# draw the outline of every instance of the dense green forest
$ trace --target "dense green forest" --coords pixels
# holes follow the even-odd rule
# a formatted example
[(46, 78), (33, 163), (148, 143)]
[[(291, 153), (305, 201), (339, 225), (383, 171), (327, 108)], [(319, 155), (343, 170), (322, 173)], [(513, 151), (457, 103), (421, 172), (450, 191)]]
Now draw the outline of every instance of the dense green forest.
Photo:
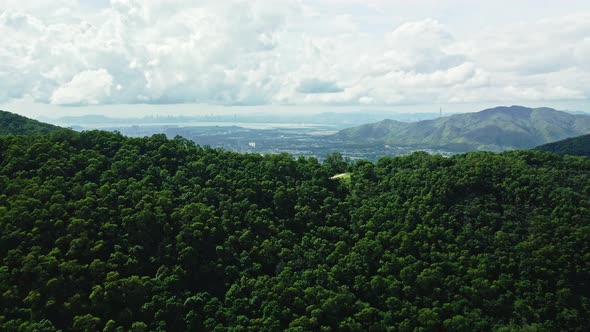
[(60, 129), (60, 127), (30, 119), (20, 115), (0, 110), (0, 135), (15, 134), (15, 135), (38, 134), (45, 134)]
[[(322, 163), (312, 158), (294, 158), (285, 154), (273, 155), (239, 154), (198, 146), (180, 137), (170, 140), (161, 134), (146, 138), (127, 138), (115, 133), (95, 131), (78, 133), (64, 130), (41, 136), (0, 136), (0, 330), (5, 331), (372, 331), (587, 331), (590, 324), (590, 160), (581, 157), (561, 156), (539, 151), (516, 151), (499, 154), (477, 152), (446, 158), (420, 153), (368, 163), (363, 160), (349, 165), (336, 153)], [(352, 176), (330, 181), (334, 174), (350, 172)]]
[(538, 150), (547, 151), (563, 155), (590, 156), (590, 134), (585, 135), (574, 137), (559, 141), (542, 145), (536, 148)]

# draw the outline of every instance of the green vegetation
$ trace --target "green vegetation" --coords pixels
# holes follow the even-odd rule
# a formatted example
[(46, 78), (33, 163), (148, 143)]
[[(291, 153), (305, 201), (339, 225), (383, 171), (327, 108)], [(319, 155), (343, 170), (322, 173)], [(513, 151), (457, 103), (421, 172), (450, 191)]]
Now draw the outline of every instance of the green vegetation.
[(563, 155), (590, 156), (590, 134), (581, 136), (569, 138), (564, 140), (543, 145), (536, 148), (536, 150), (547, 151)]
[(40, 134), (46, 134), (62, 128), (50, 124), (44, 123), (31, 119), (12, 113), (0, 110), (0, 135), (14, 134), (15, 135)]
[[(590, 159), (532, 151), (518, 151), (499, 154), (479, 152), (446, 158), (419, 153), (397, 158), (385, 158), (374, 164), (362, 161), (349, 165), (337, 154), (323, 162), (281, 154), (268, 156), (232, 153), (197, 146), (182, 138), (167, 140), (162, 134), (146, 138), (126, 138), (118, 134), (97, 131), (80, 133), (64, 130), (41, 136), (0, 136), (0, 330), (5, 331), (363, 331), (586, 331), (590, 320)], [(332, 175), (351, 172), (349, 184), (329, 179)]]
[(473, 151), (501, 151), (519, 149), (529, 149), (539, 145), (590, 132), (590, 116), (584, 115), (576, 115), (558, 111), (548, 108), (537, 108), (533, 109), (519, 106), (499, 107), (475, 113), (459, 114), (447, 117), (410, 123), (387, 120), (372, 124), (368, 124), (343, 130), (334, 136), (346, 142), (374, 142), (405, 146), (415, 146), (421, 148), (437, 148), (460, 152)]

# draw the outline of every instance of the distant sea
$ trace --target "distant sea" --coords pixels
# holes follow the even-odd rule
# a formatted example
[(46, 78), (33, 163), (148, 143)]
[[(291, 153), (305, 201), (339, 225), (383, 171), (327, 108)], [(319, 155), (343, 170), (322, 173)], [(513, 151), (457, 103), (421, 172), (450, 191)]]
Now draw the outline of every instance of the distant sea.
[(290, 123), (263, 123), (241, 122), (184, 122), (172, 123), (174, 122), (156, 123), (151, 122), (149, 123), (117, 124), (113, 123), (105, 124), (104, 123), (98, 124), (87, 123), (83, 124), (58, 123), (57, 125), (66, 127), (73, 126), (85, 128), (98, 129), (118, 127), (126, 127), (128, 128), (136, 126), (145, 127), (157, 127), (161, 128), (180, 127), (215, 127), (213, 126), (227, 127), (234, 126), (251, 129), (278, 129), (282, 128), (293, 129), (318, 128), (330, 128), (334, 125), (324, 124)]

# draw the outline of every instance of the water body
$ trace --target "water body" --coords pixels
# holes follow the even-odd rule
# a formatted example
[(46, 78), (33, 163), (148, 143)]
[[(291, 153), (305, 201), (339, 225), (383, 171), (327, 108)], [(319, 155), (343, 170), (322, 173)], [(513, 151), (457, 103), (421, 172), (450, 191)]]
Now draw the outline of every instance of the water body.
[(305, 129), (334, 128), (334, 126), (329, 124), (290, 123), (265, 123), (243, 122), (184, 122), (170, 123), (172, 122), (152, 123), (134, 123), (130, 124), (126, 123), (122, 124), (94, 124), (90, 123), (86, 124), (75, 124), (61, 123), (57, 125), (68, 127), (72, 126), (79, 127), (86, 129), (104, 129), (116, 127), (123, 128), (139, 127), (154, 128), (188, 127), (228, 127), (235, 126), (250, 129)]

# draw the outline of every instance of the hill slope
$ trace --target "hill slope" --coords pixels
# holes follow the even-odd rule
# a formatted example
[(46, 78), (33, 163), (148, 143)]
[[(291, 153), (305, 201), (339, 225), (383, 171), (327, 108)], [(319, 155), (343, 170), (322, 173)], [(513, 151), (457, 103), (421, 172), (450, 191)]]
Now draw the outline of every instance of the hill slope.
[(590, 134), (576, 137), (568, 138), (564, 140), (559, 141), (542, 145), (535, 148), (537, 150), (546, 151), (564, 155), (590, 156)]
[(491, 108), (475, 113), (460, 114), (412, 123), (406, 123), (388, 120), (343, 130), (333, 136), (344, 141), (371, 141), (408, 146), (443, 148), (459, 151), (468, 151), (481, 150), (498, 151), (518, 149), (529, 149), (542, 144), (590, 132), (590, 116), (584, 115), (576, 115), (547, 108), (529, 108), (518, 106)]
[[(181, 138), (170, 140), (159, 134), (148, 138), (126, 138), (115, 133), (62, 131), (48, 135), (0, 137), (0, 331), (478, 331), (585, 331), (590, 324), (590, 158), (562, 157), (539, 151), (515, 151), (499, 154), (480, 152), (446, 158), (419, 153), (397, 158), (385, 158), (374, 164), (362, 161), (350, 166), (335, 155), (322, 165), (315, 158), (294, 158), (288, 155), (237, 154), (197, 146)], [(346, 181), (329, 180), (334, 174), (352, 173)]]
[(38, 121), (16, 114), (0, 110), (0, 135), (15, 134), (15, 135), (38, 134), (44, 134), (56, 130), (61, 129), (60, 127)]

